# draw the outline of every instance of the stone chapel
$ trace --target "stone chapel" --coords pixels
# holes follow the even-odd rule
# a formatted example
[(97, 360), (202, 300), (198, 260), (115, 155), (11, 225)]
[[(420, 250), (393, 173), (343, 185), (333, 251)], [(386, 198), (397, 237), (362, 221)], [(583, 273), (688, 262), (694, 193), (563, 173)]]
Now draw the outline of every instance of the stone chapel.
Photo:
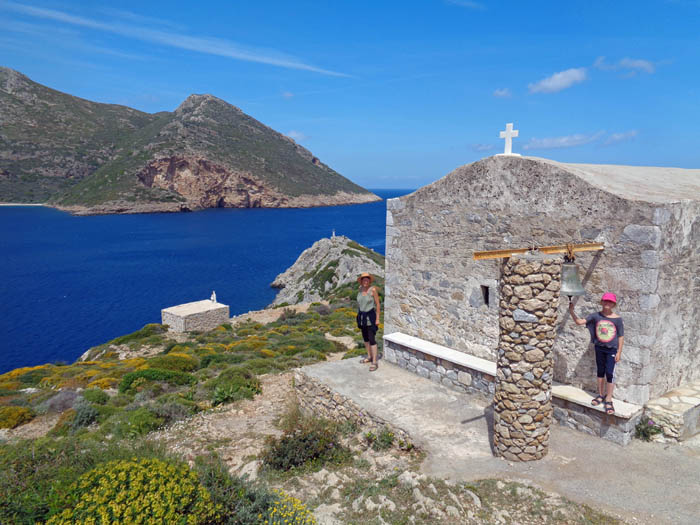
[[(474, 261), (473, 251), (522, 248), (580, 242), (603, 242), (604, 251), (577, 254), (576, 261), (586, 293), (575, 305), (580, 318), (598, 309), (602, 292), (613, 291), (619, 297), (617, 310), (625, 321), (625, 342), (622, 359), (616, 370), (616, 398), (640, 405), (682, 384), (700, 379), (700, 350), (698, 334), (700, 319), (700, 170), (608, 165), (566, 164), (534, 157), (494, 156), (458, 168), (443, 178), (404, 197), (387, 201), (385, 334), (402, 333), (492, 362), (497, 360), (500, 260)], [(587, 331), (570, 322), (566, 297), (560, 297), (553, 354), (554, 381), (595, 391), (595, 362)]]

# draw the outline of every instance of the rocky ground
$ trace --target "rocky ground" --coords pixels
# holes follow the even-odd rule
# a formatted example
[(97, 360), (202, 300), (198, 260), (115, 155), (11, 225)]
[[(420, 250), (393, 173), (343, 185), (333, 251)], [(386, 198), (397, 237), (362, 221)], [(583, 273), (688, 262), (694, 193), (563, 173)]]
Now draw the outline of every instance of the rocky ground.
[(419, 469), (425, 455), (419, 450), (404, 451), (393, 448), (386, 450), (375, 450), (367, 446), (362, 428), (345, 437), (343, 442), (355, 452), (351, 462), (340, 466), (330, 466), (316, 471), (308, 470), (293, 475), (276, 473), (262, 468), (257, 456), (263, 451), (265, 437), (281, 435), (277, 423), (294, 402), (291, 372), (262, 376), (263, 393), (250, 400), (240, 401), (217, 410), (207, 412), (150, 435), (154, 439), (164, 442), (169, 449), (191, 460), (198, 454), (214, 451), (220, 455), (233, 473), (263, 480), (274, 487), (282, 489), (305, 502), (314, 512), (319, 524), (372, 523), (415, 523), (419, 524), (446, 523), (618, 523), (615, 519), (609, 518), (583, 505), (576, 504), (556, 494), (547, 493), (520, 483), (503, 480), (485, 480), (467, 484), (426, 477)]

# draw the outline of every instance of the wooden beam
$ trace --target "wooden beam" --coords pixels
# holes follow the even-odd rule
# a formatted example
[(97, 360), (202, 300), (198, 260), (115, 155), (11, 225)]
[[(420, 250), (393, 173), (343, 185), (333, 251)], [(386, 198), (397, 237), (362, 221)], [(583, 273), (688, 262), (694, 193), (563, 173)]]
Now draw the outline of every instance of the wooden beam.
[(595, 251), (600, 251), (604, 249), (604, 243), (584, 243), (580, 244), (561, 245), (537, 247), (498, 250), (484, 251), (475, 251), (472, 259), (477, 260), (501, 258), (508, 258), (514, 255), (526, 253), (530, 251), (538, 251), (547, 254), (568, 253), (569, 249), (574, 252)]

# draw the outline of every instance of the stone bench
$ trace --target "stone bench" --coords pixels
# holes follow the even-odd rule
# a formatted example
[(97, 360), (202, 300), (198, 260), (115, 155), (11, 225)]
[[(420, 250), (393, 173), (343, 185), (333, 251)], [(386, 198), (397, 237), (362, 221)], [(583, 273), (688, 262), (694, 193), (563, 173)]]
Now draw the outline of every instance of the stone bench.
[[(395, 332), (384, 336), (384, 356), (386, 360), (410, 371), (453, 389), (466, 393), (480, 393), (490, 396), (494, 394), (497, 368), (496, 363), (412, 336), (403, 333)], [(573, 386), (554, 383), (552, 387), (552, 402), (554, 410), (554, 418), (562, 425), (624, 445), (629, 443), (634, 434), (635, 426), (643, 411), (643, 407), (621, 401), (615, 400), (615, 415), (606, 415), (602, 406), (593, 407), (590, 403), (593, 398), (591, 394)]]
[(467, 393), (481, 393), (493, 396), (495, 389), (496, 363), (467, 354), (406, 334), (396, 332), (384, 336), (383, 352), (386, 360), (421, 376), (449, 387)]

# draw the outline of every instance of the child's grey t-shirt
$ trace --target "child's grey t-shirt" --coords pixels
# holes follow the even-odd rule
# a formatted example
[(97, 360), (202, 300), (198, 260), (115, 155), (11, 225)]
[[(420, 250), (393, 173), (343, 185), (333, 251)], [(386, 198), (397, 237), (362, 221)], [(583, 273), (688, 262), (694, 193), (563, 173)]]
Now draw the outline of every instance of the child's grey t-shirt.
[(615, 351), (618, 349), (618, 338), (624, 336), (624, 325), (621, 317), (614, 318), (605, 316), (600, 312), (596, 312), (586, 317), (586, 324), (591, 336), (591, 340), (596, 346)]

